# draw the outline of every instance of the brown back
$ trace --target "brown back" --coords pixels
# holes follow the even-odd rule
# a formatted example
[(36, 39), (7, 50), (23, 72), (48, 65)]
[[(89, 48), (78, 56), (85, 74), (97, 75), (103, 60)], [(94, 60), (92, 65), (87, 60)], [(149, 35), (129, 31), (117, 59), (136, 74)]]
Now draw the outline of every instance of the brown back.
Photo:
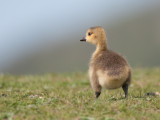
[(96, 70), (100, 69), (104, 71), (107, 71), (108, 75), (115, 76), (120, 74), (124, 72), (125, 69), (124, 68), (128, 65), (126, 60), (123, 57), (116, 53), (112, 51), (108, 50), (106, 51), (100, 51), (97, 56), (92, 58), (91, 61), (91, 66), (94, 66)]

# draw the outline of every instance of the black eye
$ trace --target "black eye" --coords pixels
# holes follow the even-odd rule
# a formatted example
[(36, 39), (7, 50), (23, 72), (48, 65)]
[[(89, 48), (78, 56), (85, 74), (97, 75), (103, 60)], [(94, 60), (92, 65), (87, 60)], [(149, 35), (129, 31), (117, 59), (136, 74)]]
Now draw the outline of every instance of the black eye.
[(92, 33), (90, 32), (88, 33), (89, 37)]

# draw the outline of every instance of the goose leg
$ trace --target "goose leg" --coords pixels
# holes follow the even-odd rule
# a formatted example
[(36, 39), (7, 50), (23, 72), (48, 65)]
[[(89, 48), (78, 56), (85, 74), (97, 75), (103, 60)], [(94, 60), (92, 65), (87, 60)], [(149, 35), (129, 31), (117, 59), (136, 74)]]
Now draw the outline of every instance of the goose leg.
[(129, 97), (128, 96), (128, 84), (124, 84), (122, 87), (123, 90), (125, 94), (125, 98)]
[(95, 92), (96, 98), (98, 98), (100, 96), (101, 92)]
[(91, 85), (95, 93), (96, 98), (98, 98), (100, 96), (102, 87), (99, 85), (98, 78), (96, 74), (95, 73), (94, 71), (92, 75), (91, 76), (91, 80), (90, 78)]

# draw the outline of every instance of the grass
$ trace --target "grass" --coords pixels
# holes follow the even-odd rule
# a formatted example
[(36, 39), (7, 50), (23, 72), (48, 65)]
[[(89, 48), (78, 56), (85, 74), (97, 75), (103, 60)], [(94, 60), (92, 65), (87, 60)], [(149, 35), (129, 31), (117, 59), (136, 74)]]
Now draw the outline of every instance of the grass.
[(160, 92), (160, 68), (155, 68), (153, 69), (133, 69), (132, 83), (129, 89), (129, 96), (127, 100), (123, 99), (124, 95), (122, 89), (112, 90), (114, 91), (103, 90), (101, 96), (96, 100), (93, 92), (90, 86), (87, 74), (85, 73), (78, 73), (58, 74), (32, 75), (21, 76), (5, 75), (0, 75), (0, 119), (5, 120), (24, 120), (22, 119), (29, 120), (58, 120), (98, 120), (152, 120), (160, 120), (160, 96), (146, 96), (145, 94), (148, 92)]

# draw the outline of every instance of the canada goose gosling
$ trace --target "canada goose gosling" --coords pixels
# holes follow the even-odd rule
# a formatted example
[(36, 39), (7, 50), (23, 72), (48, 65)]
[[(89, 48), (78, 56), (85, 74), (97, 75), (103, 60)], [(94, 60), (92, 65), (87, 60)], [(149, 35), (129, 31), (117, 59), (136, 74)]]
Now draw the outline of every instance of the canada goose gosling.
[(97, 99), (100, 96), (102, 87), (103, 88), (110, 89), (116, 89), (122, 87), (123, 90), (125, 94), (125, 98), (127, 98), (128, 94), (128, 87), (131, 81), (131, 71), (130, 67), (125, 59), (120, 55), (119, 54), (107, 49), (107, 44), (106, 35), (104, 30), (102, 27), (98, 26), (99, 27), (92, 27), (88, 29), (86, 33), (86, 37), (79, 41), (84, 41), (89, 42), (96, 45), (97, 46), (96, 49), (91, 58), (89, 68), (89, 76), (91, 85), (95, 93)]

